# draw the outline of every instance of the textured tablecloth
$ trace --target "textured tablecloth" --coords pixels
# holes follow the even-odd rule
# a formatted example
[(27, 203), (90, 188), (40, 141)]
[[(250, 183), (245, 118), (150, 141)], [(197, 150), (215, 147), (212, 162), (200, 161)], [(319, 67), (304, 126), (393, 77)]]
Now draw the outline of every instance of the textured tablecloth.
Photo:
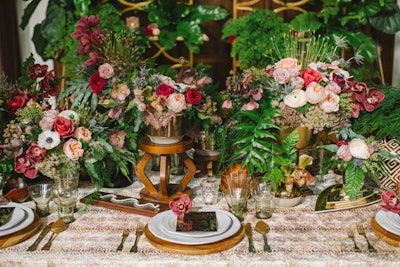
[[(40, 251), (50, 235), (42, 241), (37, 251), (31, 252), (26, 251), (36, 238), (38, 233), (22, 243), (0, 250), (0, 266), (115, 266), (214, 266), (342, 266), (400, 266), (400, 248), (391, 246), (378, 238), (372, 231), (370, 227), (370, 220), (380, 208), (380, 203), (360, 208), (318, 214), (314, 212), (316, 196), (310, 196), (303, 199), (302, 203), (294, 208), (275, 208), (272, 218), (266, 220), (272, 229), (268, 235), (269, 243), (273, 251), (269, 253), (264, 253), (262, 236), (254, 231), (254, 242), (257, 252), (253, 254), (247, 252), (248, 244), (247, 239), (243, 239), (239, 244), (232, 248), (223, 252), (199, 256), (181, 255), (168, 253), (152, 246), (144, 235), (139, 242), (139, 253), (130, 253), (129, 250), (134, 241), (134, 228), (137, 223), (149, 223), (150, 217), (142, 216), (93, 206), (89, 206), (79, 203), (75, 221), (55, 239), (50, 251)], [(368, 252), (366, 242), (363, 236), (355, 234), (356, 242), (363, 252), (359, 253), (353, 252), (353, 242), (347, 237), (346, 228), (351, 226), (355, 227), (356, 223), (361, 223), (366, 227), (366, 231), (371, 243), (378, 250), (377, 254)], [(107, 189), (107, 191), (133, 197), (139, 197), (139, 191), (143, 186), (141, 182), (135, 181), (131, 186), (121, 189)], [(133, 231), (128, 238), (122, 251), (116, 252), (117, 247), (121, 240), (121, 234), (124, 228), (129, 228)], [(244, 222), (252, 222), (253, 228), (257, 220), (254, 215), (254, 204), (250, 200)], [(199, 195), (199, 179), (193, 179), (190, 185), (194, 190), (195, 196), (194, 205), (200, 204), (202, 199)], [(43, 225), (57, 219), (57, 206), (51, 201), (51, 215), (43, 220)], [(83, 197), (92, 191), (89, 184), (80, 184), (79, 195)], [(221, 209), (228, 210), (226, 203), (222, 197), (215, 207)], [(27, 202), (23, 204), (34, 208), (33, 202)]]

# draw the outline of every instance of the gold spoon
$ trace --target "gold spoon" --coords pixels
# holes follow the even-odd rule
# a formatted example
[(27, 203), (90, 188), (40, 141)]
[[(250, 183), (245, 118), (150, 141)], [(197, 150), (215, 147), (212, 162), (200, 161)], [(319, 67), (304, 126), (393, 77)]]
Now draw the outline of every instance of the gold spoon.
[(270, 252), (272, 251), (269, 245), (268, 244), (267, 238), (267, 234), (270, 230), (270, 228), (268, 224), (263, 221), (258, 221), (255, 226), (254, 230), (260, 234), (263, 235), (264, 242), (264, 246), (263, 250), (266, 252)]
[(62, 220), (60, 219), (55, 222), (54, 223), (51, 228), (52, 234), (49, 239), (47, 243), (42, 247), (42, 250), (49, 250), (51, 246), (53, 241), (57, 236), (60, 232), (64, 231), (66, 227), (65, 222)]

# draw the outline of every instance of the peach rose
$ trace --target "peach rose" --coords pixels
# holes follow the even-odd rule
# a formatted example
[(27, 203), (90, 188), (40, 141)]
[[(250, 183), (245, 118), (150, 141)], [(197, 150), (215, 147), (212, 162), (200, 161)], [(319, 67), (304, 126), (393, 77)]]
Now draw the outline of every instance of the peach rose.
[(172, 110), (173, 112), (178, 113), (185, 109), (186, 107), (186, 103), (184, 94), (174, 93), (170, 95), (167, 100), (167, 105), (168, 109)]
[(100, 65), (98, 69), (100, 77), (105, 78), (103, 79), (108, 79), (112, 78), (114, 74), (114, 70), (112, 66), (110, 64), (106, 63), (101, 65)]
[(63, 151), (66, 156), (70, 159), (73, 160), (77, 160), (84, 155), (84, 151), (82, 148), (82, 143), (75, 139), (69, 139), (63, 146)]
[(339, 110), (339, 105), (340, 97), (334, 93), (332, 92), (328, 92), (326, 99), (321, 103), (321, 106), (320, 106), (323, 111), (327, 113), (336, 112)]
[(275, 64), (276, 68), (293, 69), (299, 69), (299, 67), (297, 59), (288, 57), (281, 60)]
[(316, 82), (311, 82), (307, 87), (305, 93), (306, 91), (306, 97), (308, 102), (312, 104), (316, 104), (325, 100), (326, 99), (326, 95), (325, 88)]
[(75, 130), (74, 134), (74, 138), (76, 138), (78, 140), (82, 140), (86, 142), (90, 142), (92, 138), (90, 130), (84, 127), (79, 127)]
[(302, 107), (303, 106), (307, 103), (305, 91), (299, 89), (295, 89), (289, 94), (284, 97), (283, 102), (288, 106), (294, 108)]
[(364, 159), (364, 160), (369, 158), (371, 154), (370, 155), (370, 150), (367, 144), (364, 140), (357, 138), (355, 138), (351, 140), (348, 146), (349, 146), (349, 150), (352, 156), (359, 159)]

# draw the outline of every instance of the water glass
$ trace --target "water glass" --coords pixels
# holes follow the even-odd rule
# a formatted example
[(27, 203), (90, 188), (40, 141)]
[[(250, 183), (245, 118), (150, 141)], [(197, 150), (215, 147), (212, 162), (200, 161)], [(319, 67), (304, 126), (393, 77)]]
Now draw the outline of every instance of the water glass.
[(255, 217), (259, 219), (267, 219), (271, 217), (272, 216), (272, 212), (271, 203), (272, 196), (268, 195), (260, 195), (262, 196), (257, 196), (255, 197), (256, 209), (256, 213)]
[(49, 202), (53, 195), (53, 188), (52, 184), (48, 183), (40, 183), (42, 184), (37, 184), (29, 186), (28, 189), (30, 195), (35, 204), (36, 208), (36, 212), (39, 217), (45, 217), (49, 215), (50, 214), (49, 207)]
[(202, 180), (201, 183), (201, 190), (202, 194), (203, 202), (206, 205), (213, 205), (217, 204), (218, 200), (219, 182), (218, 178), (213, 177), (209, 177), (207, 178)]
[(247, 206), (248, 193), (248, 189), (238, 188), (230, 188), (224, 192), (225, 194), (225, 198), (232, 214), (240, 220), (238, 221), (243, 221), (244, 219), (244, 212)]
[(74, 215), (76, 204), (78, 193), (78, 187), (79, 175), (73, 175), (71, 174), (57, 181), (56, 181), (54, 190), (55, 194), (55, 199), (58, 206), (58, 215), (59, 219), (62, 219), (66, 223), (70, 223), (75, 221)]

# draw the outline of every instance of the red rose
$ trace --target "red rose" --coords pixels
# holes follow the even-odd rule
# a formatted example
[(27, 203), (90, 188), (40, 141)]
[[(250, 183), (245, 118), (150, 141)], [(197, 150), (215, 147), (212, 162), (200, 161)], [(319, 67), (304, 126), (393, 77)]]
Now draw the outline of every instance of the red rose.
[(72, 120), (70, 120), (64, 117), (58, 116), (60, 117), (57, 117), (54, 123), (54, 130), (58, 133), (59, 133), (62, 138), (70, 137), (74, 134), (75, 128), (75, 126)]
[(227, 41), (228, 41), (228, 43), (232, 45), (233, 43), (238, 37), (237, 35), (233, 35), (229, 37)]
[(15, 172), (19, 173), (23, 173), (27, 178), (32, 179), (36, 177), (37, 175), (37, 170), (34, 165), (34, 162), (24, 155), (17, 157), (16, 160)]
[(303, 78), (305, 87), (307, 87), (311, 82), (315, 82), (320, 83), (321, 79), (322, 81), (322, 76), (320, 72), (314, 70), (309, 68), (307, 68), (302, 72), (301, 77)]
[(377, 89), (375, 88), (371, 88), (368, 92), (363, 103), (364, 107), (366, 111), (371, 112), (380, 106), (380, 104), (383, 100), (384, 98), (384, 94)]
[(29, 147), (26, 152), (26, 156), (32, 161), (36, 163), (38, 162), (42, 162), (44, 159), (46, 155), (46, 151), (48, 151), (44, 148), (39, 147), (37, 142), (31, 142), (29, 145)]
[(99, 72), (96, 72), (90, 77), (89, 84), (93, 92), (93, 93), (97, 94), (101, 92), (103, 89), (105, 85), (106, 81), (104, 78), (100, 77), (100, 76)]
[(338, 142), (337, 140), (337, 144), (336, 142), (337, 146), (341, 147), (340, 146), (344, 145), (348, 145), (348, 141), (346, 140), (339, 140)]
[(156, 95), (160, 95), (168, 97), (168, 96), (174, 92), (174, 88), (171, 86), (166, 84), (162, 84), (158, 86), (156, 90)]
[(197, 105), (201, 102), (202, 98), (201, 94), (195, 89), (189, 89), (185, 94), (185, 98), (186, 102), (193, 105)]
[(143, 29), (143, 34), (146, 36), (153, 36), (153, 29), (152, 29), (148, 27), (147, 27)]
[(18, 95), (13, 97), (12, 98), (7, 100), (6, 104), (6, 108), (9, 113), (11, 114), (15, 114), (16, 111), (21, 108), (25, 106), (27, 102), (26, 98), (25, 98), (22, 96)]

